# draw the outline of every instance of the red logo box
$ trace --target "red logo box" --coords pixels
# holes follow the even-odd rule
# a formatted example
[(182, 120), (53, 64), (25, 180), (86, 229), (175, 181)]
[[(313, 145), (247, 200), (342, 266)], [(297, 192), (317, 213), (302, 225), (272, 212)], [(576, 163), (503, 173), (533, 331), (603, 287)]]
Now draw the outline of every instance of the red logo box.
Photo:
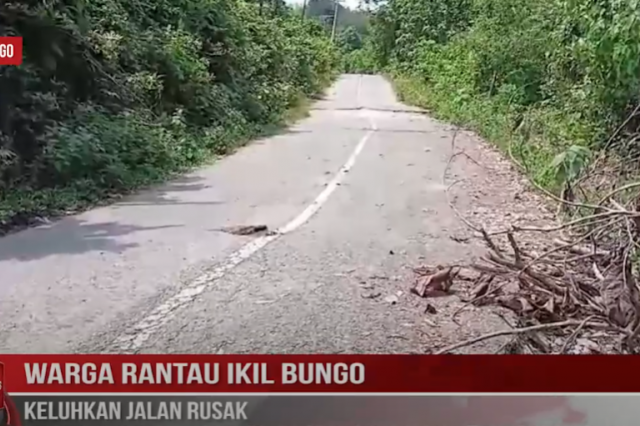
[(23, 41), (22, 37), (0, 37), (0, 65), (18, 65), (22, 64), (23, 58)]

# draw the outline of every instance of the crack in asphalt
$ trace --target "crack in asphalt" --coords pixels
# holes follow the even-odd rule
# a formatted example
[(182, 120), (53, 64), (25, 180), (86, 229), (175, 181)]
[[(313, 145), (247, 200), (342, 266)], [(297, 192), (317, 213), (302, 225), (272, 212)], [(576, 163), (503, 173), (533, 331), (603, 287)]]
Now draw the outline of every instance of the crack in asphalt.
[(414, 109), (391, 109), (381, 108), (359, 107), (352, 107), (334, 108), (336, 107), (328, 108), (321, 108), (315, 107), (310, 109), (310, 111), (354, 111), (377, 112), (383, 112), (403, 114), (413, 114), (426, 115), (429, 113), (426, 111)]

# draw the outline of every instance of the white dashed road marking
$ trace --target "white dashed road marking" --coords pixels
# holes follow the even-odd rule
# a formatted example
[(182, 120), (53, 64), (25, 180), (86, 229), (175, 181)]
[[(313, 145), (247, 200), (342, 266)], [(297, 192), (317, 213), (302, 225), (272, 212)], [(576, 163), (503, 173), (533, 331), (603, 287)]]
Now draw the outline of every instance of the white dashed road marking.
[(276, 239), (295, 230), (304, 224), (317, 213), (345, 178), (373, 133), (377, 130), (376, 124), (369, 113), (363, 111), (367, 116), (372, 127), (359, 142), (346, 162), (322, 191), (306, 209), (272, 235), (258, 237), (234, 252), (215, 268), (201, 275), (191, 282), (178, 293), (174, 295), (152, 310), (149, 314), (111, 344), (108, 350), (114, 353), (129, 353), (139, 351), (154, 333), (166, 325), (181, 308), (191, 303), (200, 295), (212, 287), (223, 277), (234, 268)]

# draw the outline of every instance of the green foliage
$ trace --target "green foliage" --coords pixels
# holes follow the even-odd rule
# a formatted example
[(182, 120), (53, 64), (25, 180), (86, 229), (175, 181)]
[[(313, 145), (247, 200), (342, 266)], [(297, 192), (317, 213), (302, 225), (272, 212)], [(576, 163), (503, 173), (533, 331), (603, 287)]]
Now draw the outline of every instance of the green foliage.
[(549, 167), (549, 170), (553, 175), (557, 184), (561, 184), (565, 182), (572, 182), (576, 180), (587, 164), (590, 156), (590, 152), (589, 149), (580, 146), (572, 145), (565, 151), (558, 154), (551, 163)]
[[(634, 0), (599, 1), (595, 0), (529, 0), (517, 3), (507, 0), (389, 0), (381, 5), (376, 12), (365, 45), (369, 46), (377, 67), (383, 67), (391, 74), (405, 99), (430, 109), (442, 117), (474, 128), (506, 149), (509, 144), (517, 148), (512, 151), (540, 182), (553, 188), (563, 179), (573, 179), (587, 160), (589, 149), (597, 149), (625, 119), (640, 100), (640, 3)], [(629, 139), (626, 135), (638, 133), (639, 121), (629, 119), (619, 137)]]
[[(369, 37), (371, 14), (367, 8), (350, 9), (333, 0), (307, 0), (303, 15), (308, 19), (314, 19), (324, 25), (327, 31), (331, 31), (337, 8), (336, 36), (335, 41), (342, 58), (342, 71), (348, 73), (374, 73), (377, 69), (377, 61), (372, 55), (374, 51), (370, 43), (365, 43), (365, 39), (373, 41), (374, 37)], [(303, 14), (302, 10), (298, 13)]]
[(334, 77), (340, 59), (321, 24), (292, 15), (281, 0), (268, 1), (230, 0), (60, 0), (43, 1), (7, 0), (0, 7), (0, 35), (20, 35), (24, 37), (24, 64), (19, 67), (0, 67), (0, 229), (30, 216), (65, 209), (82, 199), (90, 203), (104, 196), (158, 180), (231, 149), (253, 135), (282, 121), (286, 112), (304, 96), (316, 94)]
[(343, 63), (342, 68), (344, 73), (361, 74), (372, 74), (377, 72), (377, 64), (371, 53), (371, 48), (365, 47), (347, 52), (343, 54)]
[(362, 36), (355, 27), (347, 27), (337, 36), (337, 44), (342, 53), (342, 68), (343, 72), (347, 73), (370, 74), (376, 72), (377, 69), (376, 62), (372, 55), (372, 49), (370, 44), (365, 44)]
[[(338, 3), (338, 15), (337, 28), (339, 32), (352, 26), (358, 33), (362, 35), (366, 34), (369, 20), (369, 15), (366, 11), (360, 10), (353, 10)], [(332, 25), (335, 12), (335, 4), (334, 0), (307, 0), (306, 16), (317, 20), (328, 26), (328, 28)]]
[(363, 46), (363, 41), (361, 36), (358, 31), (355, 27), (350, 26), (345, 28), (338, 34), (337, 39), (337, 44), (340, 49), (344, 52), (351, 52), (355, 50), (361, 49)]

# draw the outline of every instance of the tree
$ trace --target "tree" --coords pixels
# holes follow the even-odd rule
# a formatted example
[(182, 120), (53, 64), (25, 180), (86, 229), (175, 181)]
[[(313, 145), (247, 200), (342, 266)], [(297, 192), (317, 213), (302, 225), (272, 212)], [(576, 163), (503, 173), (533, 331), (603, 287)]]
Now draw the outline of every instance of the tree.
[(362, 48), (363, 44), (362, 37), (358, 31), (355, 26), (350, 26), (343, 29), (339, 34), (337, 39), (337, 43), (340, 49), (347, 53)]

